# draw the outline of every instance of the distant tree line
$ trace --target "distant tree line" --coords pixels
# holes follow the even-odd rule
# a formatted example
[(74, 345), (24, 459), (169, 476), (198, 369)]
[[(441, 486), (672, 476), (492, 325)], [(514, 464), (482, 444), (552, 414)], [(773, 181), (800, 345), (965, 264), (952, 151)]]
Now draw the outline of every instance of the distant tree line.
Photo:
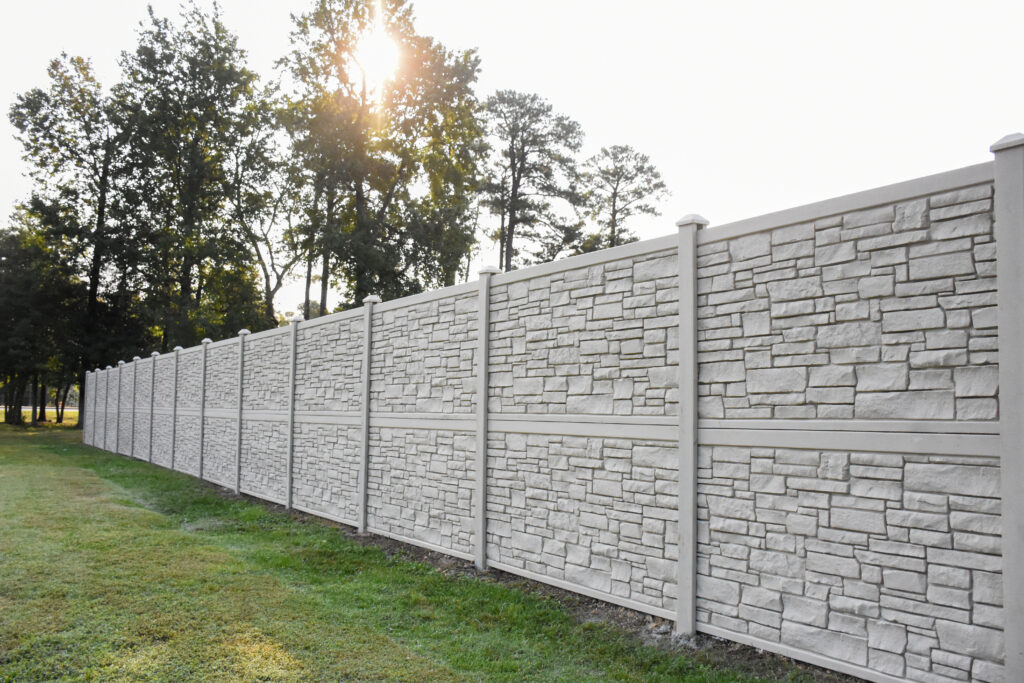
[[(203, 337), (227, 337), (243, 327), (256, 331), (281, 324), (276, 299), (283, 285), (296, 275), (305, 281), (301, 312), (307, 319), (326, 314), (330, 287), (343, 291), (342, 309), (355, 306), (371, 292), (391, 299), (468, 279), (470, 259), (479, 252), (478, 235), (496, 242), (504, 270), (635, 241), (629, 219), (656, 212), (666, 186), (648, 157), (623, 144), (604, 148), (591, 159), (580, 159), (583, 129), (537, 95), (503, 90), (481, 101), (474, 90), (481, 62), (474, 51), (453, 51), (414, 30), (412, 7), (408, 0), (386, 0), (379, 18), (370, 0), (315, 0), (309, 11), (294, 17), (290, 48), (269, 80), (246, 67), (246, 55), (218, 12), (186, 3), (176, 21), (149, 12), (134, 50), (121, 53), (121, 80), (106, 87), (97, 81), (89, 60), (62, 54), (49, 65), (47, 84), (19, 95), (9, 112), (31, 171), (33, 190), (0, 233), (0, 365), (6, 421), (21, 423), (21, 405), (43, 405), (83, 384), (85, 370), (146, 349), (196, 345)], [(391, 79), (372, 83), (359, 50), (360, 40), (377, 26), (394, 42), (401, 60)]]

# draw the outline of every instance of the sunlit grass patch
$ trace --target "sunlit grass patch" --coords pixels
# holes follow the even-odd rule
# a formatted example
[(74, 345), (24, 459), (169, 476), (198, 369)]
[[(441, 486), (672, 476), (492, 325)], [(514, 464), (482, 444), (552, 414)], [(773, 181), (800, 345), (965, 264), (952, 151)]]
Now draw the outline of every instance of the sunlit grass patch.
[(0, 647), (0, 680), (292, 681), (297, 680), (681, 680), (726, 681), (747, 679), (670, 651), (641, 645), (635, 638), (608, 624), (579, 624), (559, 603), (506, 586), (469, 577), (450, 577), (425, 564), (387, 555), (377, 547), (355, 543), (329, 524), (290, 516), (221, 492), (194, 478), (75, 444), (79, 433), (68, 430), (21, 430), (0, 427)]

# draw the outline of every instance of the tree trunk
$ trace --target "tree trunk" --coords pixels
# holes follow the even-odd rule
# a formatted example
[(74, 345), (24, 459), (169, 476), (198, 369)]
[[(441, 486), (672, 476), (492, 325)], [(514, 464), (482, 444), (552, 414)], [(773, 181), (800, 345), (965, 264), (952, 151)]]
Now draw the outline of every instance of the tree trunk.
[(323, 316), (327, 314), (327, 298), (328, 294), (330, 255), (329, 250), (325, 247), (323, 252), (322, 259), (321, 288), (319, 308), (319, 315)]
[(63, 424), (67, 398), (72, 384), (68, 383), (62, 387), (58, 386), (56, 397), (55, 410), (56, 415), (55, 422), (58, 424)]
[(38, 376), (33, 376), (31, 387), (31, 426), (36, 426), (37, 422), (38, 392)]
[(278, 324), (276, 316), (276, 312), (274, 306), (274, 293), (268, 289), (265, 294), (265, 301), (264, 305), (265, 309), (265, 316), (270, 328), (277, 327)]
[[(84, 389), (85, 385), (85, 375), (84, 370), (80, 371), (78, 376), (79, 398), (78, 418), (75, 429), (80, 429), (84, 427), (84, 420), (86, 409), (85, 393)], [(69, 386), (68, 392), (70, 389), (70, 384)]]
[(305, 291), (303, 309), (303, 315), (306, 320), (310, 320), (310, 295), (312, 272), (312, 253), (310, 253), (306, 263), (306, 268)]
[(48, 390), (44, 382), (40, 389), (39, 399), (38, 422), (46, 422), (47, 420), (46, 414), (47, 396)]

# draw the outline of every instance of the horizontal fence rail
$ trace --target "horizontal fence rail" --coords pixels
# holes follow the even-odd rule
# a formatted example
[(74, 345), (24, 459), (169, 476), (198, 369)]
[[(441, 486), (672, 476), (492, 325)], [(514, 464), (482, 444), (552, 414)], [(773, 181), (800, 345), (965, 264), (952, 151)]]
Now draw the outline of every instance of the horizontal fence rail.
[(1022, 354), (999, 358), (999, 334), (1024, 336), (1020, 306), (1004, 293), (1020, 292), (1024, 244), (1024, 139), (1009, 138), (994, 147), (996, 161), (717, 227), (696, 215), (680, 220), (676, 234), (508, 273), (484, 270), (479, 281), (388, 302), (369, 296), (363, 308), (143, 359), (86, 374), (84, 442), (200, 477), (224, 487), (375, 533), (672, 620), (679, 633), (707, 632), (872, 680), (998, 680), (1021, 668), (1021, 402)]

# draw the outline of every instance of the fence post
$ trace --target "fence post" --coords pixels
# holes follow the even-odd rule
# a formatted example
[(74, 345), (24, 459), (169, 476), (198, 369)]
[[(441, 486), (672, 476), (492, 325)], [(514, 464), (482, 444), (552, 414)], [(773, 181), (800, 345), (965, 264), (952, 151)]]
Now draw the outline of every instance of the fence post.
[(1020, 444), (1024, 443), (1024, 356), (1017, 347), (1024, 335), (1024, 315), (1020, 307), (1019, 296), (1024, 287), (1024, 135), (1017, 133), (1001, 139), (990, 147), (995, 156), (994, 197), (995, 234), (998, 255), (997, 259), (999, 364), (1000, 466), (1002, 505), (1001, 511), (1004, 607), (1005, 669), (1008, 681), (1014, 672), (1024, 672), (1024, 540), (1024, 465)]
[(293, 501), (293, 477), (294, 455), (295, 393), (297, 354), (297, 343), (298, 325), (303, 319), (301, 315), (297, 314), (291, 319), (289, 378), (288, 414), (287, 466), (286, 475), (287, 492), (286, 499), (286, 509), (291, 509)]
[(696, 509), (697, 451), (697, 377), (696, 332), (697, 310), (696, 283), (697, 279), (696, 258), (697, 231), (706, 227), (710, 223), (700, 215), (690, 214), (677, 221), (678, 232), (679, 352), (678, 376), (679, 460), (678, 487), (678, 555), (675, 633), (682, 635), (692, 635), (696, 629), (696, 550), (697, 540)]
[(115, 432), (114, 453), (119, 454), (120, 415), (121, 376), (126, 362), (120, 359), (117, 364), (117, 387), (115, 409)]
[(96, 412), (98, 408), (98, 377), (101, 369), (97, 367), (94, 371), (93, 376), (94, 381), (93, 398), (93, 433), (92, 446), (97, 447), (99, 443), (98, 432), (98, 420), (96, 420)]
[(210, 338), (204, 338), (202, 342), (201, 370), (200, 393), (199, 422), (199, 431), (198, 435), (199, 451), (198, 475), (200, 480), (203, 480), (204, 466), (204, 447), (205, 425), (205, 407), (206, 385), (207, 354), (208, 346), (212, 341)]
[(152, 359), (151, 366), (150, 408), (148, 448), (148, 462), (153, 463), (153, 429), (155, 413), (155, 383), (156, 361), (160, 354), (156, 350), (150, 354)]
[[(89, 402), (91, 371), (85, 369), (84, 376), (84, 381), (82, 394), (80, 397), (80, 401), (78, 417), (78, 421), (82, 429), (82, 441), (84, 445), (91, 445), (87, 439), (87, 435), (89, 432), (89, 426), (87, 422), (90, 411), (85, 408)], [(6, 417), (7, 406), (5, 401), (3, 409)], [(83, 419), (83, 413), (85, 414)]]
[(251, 332), (244, 328), (239, 331), (238, 382), (237, 392), (238, 402), (236, 443), (235, 466), (235, 482), (234, 491), (236, 495), (240, 493), (241, 469), (241, 458), (243, 427), (243, 396), (244, 374), (244, 360), (245, 338)]
[(360, 468), (358, 494), (358, 532), (363, 534), (367, 532), (368, 506), (369, 443), (370, 397), (370, 370), (372, 343), (372, 321), (374, 305), (382, 301), (378, 295), (370, 295), (363, 299), (364, 309), (364, 351), (361, 371), (362, 389), (362, 407)]
[(107, 444), (107, 422), (108, 424), (107, 416), (109, 409), (110, 372), (113, 366), (107, 365), (104, 372), (105, 380), (105, 407), (103, 425), (103, 449), (109, 451)]
[(101, 369), (97, 368), (92, 372), (92, 419), (92, 437), (90, 445), (96, 447), (98, 442), (97, 433), (97, 426), (96, 413), (98, 402), (98, 375)]
[(489, 345), (489, 313), (490, 291), (492, 275), (502, 272), (495, 266), (486, 266), (479, 271), (478, 312), (478, 342), (476, 352), (476, 394), (477, 400), (476, 423), (477, 445), (475, 468), (474, 510), (476, 543), (475, 552), (475, 564), (478, 570), (483, 571), (487, 569), (487, 490), (486, 486), (487, 476), (488, 408), (489, 392), (489, 374), (488, 367)]
[(136, 355), (132, 361), (133, 367), (132, 388), (133, 386), (132, 397), (132, 411), (131, 428), (130, 457), (136, 458), (134, 448), (135, 440), (137, 404), (137, 374), (138, 364), (140, 357)]
[(171, 435), (170, 443), (171, 459), (171, 469), (175, 470), (176, 431), (177, 407), (178, 384), (179, 352), (184, 349), (180, 345), (173, 348), (174, 358), (173, 387), (172, 392)]

